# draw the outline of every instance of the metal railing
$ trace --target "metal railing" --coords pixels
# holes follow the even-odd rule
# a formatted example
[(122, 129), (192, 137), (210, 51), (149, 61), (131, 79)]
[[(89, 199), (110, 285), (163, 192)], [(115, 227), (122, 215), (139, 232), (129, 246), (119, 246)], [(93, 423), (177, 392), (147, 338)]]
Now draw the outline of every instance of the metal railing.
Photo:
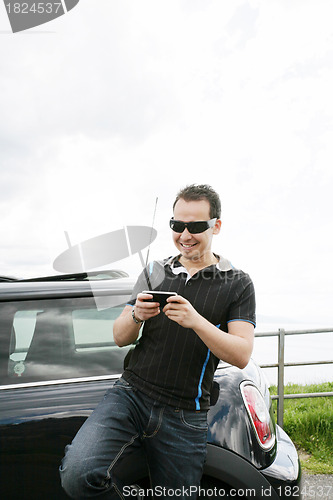
[(332, 333), (333, 329), (296, 330), (285, 331), (282, 327), (278, 331), (268, 332), (257, 332), (255, 337), (269, 337), (278, 336), (278, 362), (274, 364), (260, 364), (261, 368), (277, 368), (278, 372), (277, 395), (273, 395), (272, 398), (277, 400), (277, 423), (283, 428), (284, 399), (308, 398), (313, 397), (329, 397), (333, 396), (333, 392), (324, 392), (292, 394), (284, 394), (284, 371), (285, 367), (296, 366), (305, 366), (316, 365), (333, 364), (333, 360), (312, 361), (298, 362), (285, 362), (285, 337), (288, 335), (299, 335), (325, 333)]

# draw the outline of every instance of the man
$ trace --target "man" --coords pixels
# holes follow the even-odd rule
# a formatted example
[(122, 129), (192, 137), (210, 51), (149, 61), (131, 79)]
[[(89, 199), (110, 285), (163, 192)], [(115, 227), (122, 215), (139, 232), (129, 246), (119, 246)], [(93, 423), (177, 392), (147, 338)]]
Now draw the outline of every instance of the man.
[[(208, 185), (191, 185), (179, 192), (173, 207), (174, 213), (170, 223), (174, 243), (179, 253), (176, 257), (153, 263), (139, 277), (131, 300), (114, 324), (113, 334), (116, 344), (123, 347), (136, 341), (143, 323), (142, 333), (122, 377), (113, 387), (83, 426), (68, 450), (61, 469), (63, 485), (68, 493), (75, 498), (124, 498), (126, 491), (118, 474), (122, 463), (130, 453), (143, 448), (146, 457), (152, 488), (158, 497), (162, 491), (167, 497), (173, 491), (180, 497), (186, 497), (199, 486), (206, 454), (207, 415), (214, 372), (220, 359), (241, 368), (247, 365), (252, 352), (255, 320), (255, 302), (253, 285), (248, 275), (233, 268), (227, 260), (212, 252), (213, 237), (221, 231), (221, 206), (217, 193)], [(142, 293), (152, 283), (154, 289), (176, 292), (176, 295), (167, 299), (167, 305), (161, 310), (158, 303), (149, 301), (153, 295)]]

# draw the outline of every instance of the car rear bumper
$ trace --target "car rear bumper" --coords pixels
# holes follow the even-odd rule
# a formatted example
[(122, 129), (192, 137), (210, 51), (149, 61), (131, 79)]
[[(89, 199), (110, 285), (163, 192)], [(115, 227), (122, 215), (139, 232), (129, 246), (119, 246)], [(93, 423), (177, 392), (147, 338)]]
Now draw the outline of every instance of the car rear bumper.
[(282, 428), (277, 425), (276, 427), (277, 445), (277, 453), (274, 461), (270, 466), (263, 470), (261, 472), (279, 494), (279, 498), (283, 499), (292, 498), (294, 499), (301, 498), (301, 469), (296, 449), (289, 437), (283, 430)]
[(296, 499), (301, 497), (301, 471), (297, 453), (295, 448), (289, 437), (279, 426), (276, 427), (277, 439), (277, 452), (273, 463), (267, 468), (260, 470), (239, 455), (231, 451), (212, 444), (207, 444), (207, 460), (205, 465), (204, 474), (217, 479), (232, 488), (232, 495), (236, 498), (240, 497), (268, 500)]

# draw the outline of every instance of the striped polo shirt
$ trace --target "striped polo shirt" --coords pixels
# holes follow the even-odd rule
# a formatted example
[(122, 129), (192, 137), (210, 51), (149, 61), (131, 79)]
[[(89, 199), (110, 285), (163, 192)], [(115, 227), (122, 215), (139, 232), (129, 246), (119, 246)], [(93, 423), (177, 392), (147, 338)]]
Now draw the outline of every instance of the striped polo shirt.
[[(151, 318), (144, 323), (142, 334), (131, 356), (123, 375), (126, 380), (139, 390), (160, 403), (184, 409), (205, 410), (210, 406), (210, 393), (214, 376), (219, 360), (192, 329), (182, 327), (168, 318), (161, 312), (158, 316)], [(187, 299), (200, 314), (217, 327), (226, 332), (228, 331), (228, 322), (238, 320), (255, 323), (255, 296), (253, 284), (248, 274), (233, 268), (229, 261), (219, 256), (218, 264), (204, 268), (191, 277), (181, 264), (178, 256), (161, 261), (155, 261), (140, 275), (134, 289), (130, 304), (134, 305), (138, 293), (148, 289), (175, 292)], [(147, 272), (151, 289), (147, 283)]]

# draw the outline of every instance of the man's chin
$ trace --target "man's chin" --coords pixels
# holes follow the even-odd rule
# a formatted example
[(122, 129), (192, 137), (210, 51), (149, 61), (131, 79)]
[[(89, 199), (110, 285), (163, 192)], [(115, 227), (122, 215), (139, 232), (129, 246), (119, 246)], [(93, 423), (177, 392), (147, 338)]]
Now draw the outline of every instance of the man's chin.
[(192, 261), (196, 261), (200, 259), (201, 259), (202, 256), (200, 252), (195, 247), (188, 249), (181, 247), (181, 253), (184, 258)]

